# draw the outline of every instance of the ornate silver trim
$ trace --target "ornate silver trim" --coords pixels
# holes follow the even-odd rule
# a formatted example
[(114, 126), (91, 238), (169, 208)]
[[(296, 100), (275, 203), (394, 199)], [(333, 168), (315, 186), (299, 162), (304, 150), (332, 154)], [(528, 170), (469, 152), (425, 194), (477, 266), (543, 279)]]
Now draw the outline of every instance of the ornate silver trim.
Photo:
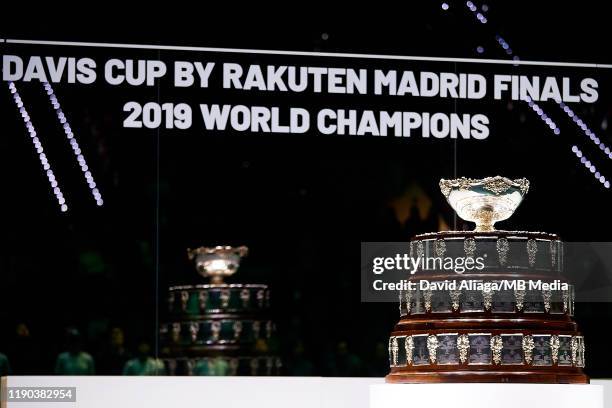
[(208, 298), (208, 292), (203, 290), (198, 292), (198, 300), (200, 312), (202, 312), (206, 311), (206, 306)]
[(265, 290), (263, 289), (261, 289), (256, 292), (256, 297), (258, 305), (261, 309), (263, 307), (265, 300)]
[(551, 290), (542, 290), (542, 294), (544, 307), (546, 313), (549, 313), (551, 308), (551, 300), (552, 294)]
[[(569, 314), (570, 310), (569, 306), (572, 299), (570, 284), (570, 290), (545, 290), (537, 291), (536, 289), (524, 290), (514, 290), (514, 299), (516, 312), (535, 314), (545, 314), (552, 313), (558, 315), (563, 314)], [(494, 302), (497, 291), (490, 289), (484, 289), (481, 291), (483, 302), (483, 307), (480, 311), (468, 310), (461, 310), (461, 297), (464, 291), (460, 289), (446, 291), (449, 296), (450, 304), (446, 306), (451, 310), (434, 312), (437, 313), (451, 313), (458, 312), (463, 314), (470, 313), (512, 313), (515, 311), (503, 310), (494, 310)], [(407, 289), (404, 296), (404, 291), (400, 291), (400, 316), (412, 315), (412, 301), (415, 295), (412, 290)], [(421, 292), (424, 308), (426, 313), (432, 313), (434, 291), (437, 293), (441, 291), (428, 289)], [(536, 293), (541, 295), (542, 300), (537, 302), (539, 307), (532, 309), (534, 310), (524, 311), (526, 297), (528, 293), (535, 295)], [(553, 292), (560, 295), (553, 302)], [(552, 308), (553, 304), (559, 304), (553, 312)], [(422, 310), (417, 314), (424, 314)], [(560, 309), (562, 303), (563, 313)], [(405, 300), (405, 310), (404, 307), (404, 298)]]
[(462, 291), (460, 290), (451, 290), (450, 292), (451, 304), (452, 310), (455, 312), (459, 310), (460, 306), (460, 299)]
[(454, 187), (460, 190), (465, 190), (480, 185), (486, 190), (490, 191), (497, 195), (502, 194), (512, 187), (519, 188), (524, 196), (529, 190), (529, 181), (524, 178), (512, 180), (498, 175), (493, 177), (487, 177), (483, 179), (475, 179), (463, 177), (455, 179), (441, 179), (439, 183), (440, 189), (443, 195), (447, 198)]
[[(559, 236), (553, 233), (540, 231), (508, 230), (496, 230), (493, 232), (489, 232), (494, 235), (503, 233), (515, 236), (518, 235), (537, 235), (549, 239), (559, 241)], [(466, 231), (456, 231), (450, 230), (448, 231), (428, 232), (415, 235), (413, 239), (432, 239), (429, 237), (436, 237), (440, 235), (446, 235), (451, 238), (464, 238)]]
[(519, 311), (523, 310), (525, 295), (525, 290), (515, 290), (516, 309)]
[(503, 345), (501, 335), (491, 336), (491, 348), (493, 360), (494, 365), (499, 365), (501, 362), (502, 353)]
[(507, 257), (509, 250), (509, 242), (507, 238), (503, 237), (497, 239), (496, 246), (496, 250), (498, 254), (498, 256), (499, 262), (501, 266), (505, 266), (507, 262)]
[(241, 298), (243, 308), (247, 308), (250, 300), (250, 291), (247, 289), (243, 289), (240, 293), (240, 300)]
[[(502, 333), (498, 334), (476, 332), (472, 333), (451, 334), (457, 336), (456, 343), (459, 361), (441, 364), (438, 360), (438, 349), (440, 344), (437, 336), (449, 335), (449, 333), (430, 333), (418, 334), (419, 337), (427, 336), (426, 348), (429, 354), (429, 365), (456, 365), (469, 364), (471, 351), (469, 336), (490, 336), (491, 363), (473, 363), (469, 365), (493, 366), (503, 364), (504, 343), (502, 339), (506, 336), (522, 336), (521, 345), (523, 356), (521, 363), (507, 363), (507, 365), (527, 366), (533, 365), (535, 344), (533, 335), (521, 333)], [(552, 364), (547, 366), (570, 367), (570, 364), (559, 364), (560, 337), (569, 337), (571, 346), (571, 366), (580, 368), (584, 367), (585, 344), (583, 336), (577, 336), (550, 334), (540, 334), (536, 336), (549, 337), (548, 342), (550, 346)], [(398, 364), (399, 356), (399, 347), (398, 338), (403, 336), (390, 336), (389, 341), (389, 349), (390, 365), (394, 367), (413, 366), (414, 336), (405, 336), (406, 363)]]
[(565, 350), (568, 352), (567, 358), (570, 360), (568, 362), (564, 361), (562, 364), (561, 358), (561, 354), (560, 352), (558, 356), (558, 365), (561, 366), (572, 366), (571, 357), (571, 340), (572, 336), (570, 335), (558, 335), (560, 345), (559, 349), (559, 353), (561, 350), (561, 344), (563, 339), (564, 344), (566, 342), (565, 340), (567, 339), (567, 345), (570, 347), (569, 350)]
[(472, 237), (468, 237), (464, 239), (464, 250), (467, 258), (474, 258), (475, 253), (477, 248), (476, 247), (476, 240)]
[(407, 314), (410, 314), (411, 312), (412, 291), (413, 290), (408, 289), (407, 291), (406, 289), (406, 296), (405, 294), (406, 300), (406, 308)]
[(429, 335), (427, 341), (427, 347), (429, 354), (429, 359), (432, 365), (436, 363), (437, 355), (437, 349), (439, 344), (436, 335)]
[(536, 255), (538, 250), (537, 245), (537, 241), (532, 238), (527, 241), (527, 246), (528, 262), (530, 267), (534, 267), (536, 260)]
[(413, 361), (414, 340), (412, 336), (407, 336), (405, 342), (405, 347), (406, 355), (407, 365), (411, 365)]
[(181, 309), (182, 311), (186, 311), (187, 305), (189, 298), (189, 292), (185, 291), (181, 291), (180, 293), (181, 305)]
[(186, 346), (218, 344), (237, 344), (244, 341), (248, 341), (257, 340), (263, 338), (269, 339), (273, 337), (276, 329), (272, 320), (254, 320), (246, 318), (240, 319), (224, 318), (226, 319), (212, 319), (169, 322), (161, 325), (159, 331), (160, 335), (165, 342), (172, 343), (179, 343)]
[(218, 342), (219, 338), (221, 330), (221, 322), (219, 321), (213, 321), (211, 324), (212, 340), (216, 342), (217, 340)]
[(424, 249), (424, 245), (423, 241), (418, 240), (416, 246), (416, 253), (418, 258), (424, 258), (425, 253)]
[(393, 367), (398, 365), (398, 354), (399, 348), (398, 344), (397, 337), (392, 337), (390, 348), (391, 352), (392, 362)]
[(432, 297), (433, 293), (432, 290), (424, 290), (423, 293), (424, 305), (426, 313), (427, 312), (431, 312), (432, 301)]
[(552, 335), (550, 338), (551, 355), (553, 364), (557, 364), (558, 362), (559, 350), (560, 344), (558, 335)]
[(462, 334), (457, 337), (457, 347), (459, 351), (459, 356), (460, 362), (461, 364), (465, 364), (467, 362), (468, 358), (469, 348), (470, 348), (469, 343), (469, 338), (467, 334)]
[(495, 291), (491, 289), (486, 289), (482, 291), (483, 298), (483, 302), (484, 310), (486, 311), (490, 311), (492, 307), (493, 297)]
[(571, 342), (571, 349), (572, 365), (576, 365), (577, 361), (578, 343), (578, 341), (576, 337), (572, 337)]
[(199, 323), (191, 323), (189, 328), (192, 342), (196, 342), (197, 338), (200, 328)]
[(523, 337), (522, 343), (524, 358), (524, 360), (527, 365), (531, 364), (533, 360), (533, 350), (535, 347), (534, 341), (532, 336), (530, 335), (526, 335), (524, 336)]
[(579, 351), (581, 356), (580, 359), (577, 359), (577, 366), (580, 367), (584, 367), (585, 365), (586, 354), (584, 339), (582, 336), (577, 336), (577, 340), (579, 343)]
[(483, 188), (496, 194), (497, 195), (501, 194), (505, 192), (511, 187), (518, 186), (524, 196), (528, 192), (529, 188), (529, 182), (526, 178), (512, 180), (499, 176), (483, 179)]
[(446, 251), (446, 242), (442, 239), (437, 239), (434, 244), (434, 250), (435, 256), (439, 258), (443, 258)]
[(239, 340), (239, 339), (241, 335), (243, 326), (241, 321), (237, 321), (233, 323), (234, 337), (235, 340)]
[[(219, 285), (216, 287), (207, 287), (199, 288), (199, 284), (198, 287), (184, 287), (187, 289), (175, 290), (171, 290), (168, 294), (168, 311), (172, 314), (176, 315), (181, 314), (186, 317), (201, 314), (199, 315), (227, 312), (232, 313), (236, 312), (243, 313), (249, 310), (258, 308), (262, 309), (270, 307), (267, 298), (269, 295), (269, 291), (258, 285)], [(257, 296), (258, 301), (256, 305), (252, 300)]]
[(186, 285), (182, 285), (172, 286), (168, 288), (169, 292), (175, 292), (183, 290), (193, 291), (196, 290), (219, 290), (225, 288), (231, 289), (252, 288), (260, 288), (267, 289), (268, 285), (262, 284), (232, 284), (223, 283), (219, 284), (206, 284)]
[(221, 303), (221, 307), (223, 308), (227, 308), (229, 304), (230, 296), (230, 291), (226, 289), (224, 290), (222, 290), (220, 295)]

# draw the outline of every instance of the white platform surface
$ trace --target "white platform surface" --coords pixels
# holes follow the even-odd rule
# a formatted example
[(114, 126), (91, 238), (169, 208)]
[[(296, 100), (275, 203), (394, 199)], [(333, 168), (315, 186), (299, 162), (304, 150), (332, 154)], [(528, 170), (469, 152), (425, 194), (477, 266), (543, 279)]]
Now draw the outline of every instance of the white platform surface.
[(418, 407), (451, 407), (488, 408), (542, 408), (546, 407), (563, 408), (604, 408), (604, 391), (602, 385), (537, 384), (472, 384), (382, 384), (372, 385), (370, 389), (370, 408), (383, 408), (404, 407), (408, 405)]
[(7, 387), (77, 387), (77, 403), (9, 402), (5, 408), (141, 408), (205, 408), (212, 407), (235, 408), (368, 408), (373, 403), (372, 408), (434, 407), (505, 408), (551, 407), (560, 408), (569, 407), (576, 408), (605, 407), (612, 408), (612, 380), (593, 380), (591, 385), (487, 384), (416, 384), (412, 385), (384, 384), (383, 378), (262, 377), (121, 377), (103, 376), (81, 377), (43, 376), (10, 376), (5, 379)]

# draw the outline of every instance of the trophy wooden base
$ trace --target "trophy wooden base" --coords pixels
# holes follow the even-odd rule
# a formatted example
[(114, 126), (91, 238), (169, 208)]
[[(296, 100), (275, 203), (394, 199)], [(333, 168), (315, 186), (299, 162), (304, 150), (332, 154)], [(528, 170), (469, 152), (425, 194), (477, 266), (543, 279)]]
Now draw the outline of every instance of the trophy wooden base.
[(512, 371), (467, 371), (446, 371), (424, 372), (399, 372), (391, 373), (385, 377), (385, 382), (390, 383), (422, 384), (427, 383), (522, 383), (567, 384), (590, 384), (589, 377), (582, 373), (568, 372), (566, 373), (557, 371), (553, 372), (533, 371), (528, 370)]

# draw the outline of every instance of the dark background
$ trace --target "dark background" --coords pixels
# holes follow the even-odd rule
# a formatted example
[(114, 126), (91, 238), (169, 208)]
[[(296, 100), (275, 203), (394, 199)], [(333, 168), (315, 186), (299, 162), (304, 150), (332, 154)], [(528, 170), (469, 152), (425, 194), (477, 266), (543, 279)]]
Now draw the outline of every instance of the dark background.
[[(66, 215), (60, 212), (8, 91), (0, 95), (2, 137), (0, 141), (3, 229), (0, 251), (2, 336), (0, 350), (10, 357), (18, 341), (15, 328), (23, 322), (29, 329), (36, 353), (31, 364), (14, 367), (17, 374), (51, 373), (67, 326), (76, 325), (84, 335), (86, 348), (94, 354), (104, 345), (110, 327), (123, 327), (129, 348), (146, 339), (158, 349), (157, 332), (168, 284), (201, 282), (186, 257), (185, 248), (201, 245), (244, 244), (252, 250), (233, 281), (269, 283), (287, 374), (305, 373), (294, 368), (305, 359), (312, 375), (385, 375), (387, 366), (386, 341), (397, 316), (396, 304), (368, 304), (359, 302), (359, 243), (363, 241), (402, 241), (417, 233), (436, 230), (442, 221), (453, 227), (456, 222), (436, 186), (441, 177), (502, 175), (529, 178), (533, 186), (525, 203), (504, 227), (558, 232), (567, 241), (608, 241), (610, 194), (576, 159), (569, 148), (577, 143), (606, 175), (612, 174), (610, 162), (553, 103), (541, 104), (562, 130), (558, 137), (523, 103), (465, 106), (463, 101), (438, 102), (440, 111), (486, 111), (494, 122), (490, 138), (484, 142), (305, 135), (263, 135), (182, 133), (122, 130), (121, 104), (129, 98), (146, 101), (174, 97), (169, 86), (146, 90), (54, 86), (103, 195), (104, 207), (96, 207), (40, 84), (23, 84), (19, 89), (38, 131), (58, 136), (42, 141), (71, 207)], [(506, 59), (518, 54), (523, 60), (612, 63), (606, 42), (611, 36), (607, 15), (594, 1), (568, 5), (515, 2), (488, 2), (487, 24), (480, 24), (464, 2), (450, 2), (445, 12), (438, 1), (403, 6), (378, 4), (340, 8), (305, 2), (275, 17), (279, 9), (269, 6), (254, 10), (165, 10), (162, 15), (92, 8), (88, 16), (49, 14), (43, 17), (16, 10), (0, 34), (4, 38), (105, 42)], [(587, 372), (594, 376), (610, 376), (605, 328), (612, 314), (609, 304), (577, 304), (577, 319), (587, 339)], [(606, 123), (610, 114), (610, 74), (603, 70), (524, 69), (520, 72), (598, 77), (601, 97), (596, 105), (573, 107), (606, 144), (611, 145)], [(156, 51), (113, 51), (73, 49), (74, 55), (123, 55), (130, 58), (158, 56)], [(513, 68), (445, 64), (449, 69), (461, 72), (504, 72)], [(360, 364), (348, 370), (339, 363), (345, 345)], [(389, 64), (403, 68), (441, 70), (441, 65)], [(514, 54), (508, 55), (495, 40), (499, 34), (509, 43)], [(351, 96), (331, 101), (337, 106), (352, 105)], [(414, 209), (414, 196), (429, 210), (420, 213)], [(372, 66), (370, 61), (350, 60), (350, 66)], [(365, 99), (363, 105), (385, 108), (384, 103)], [(321, 106), (319, 101), (306, 99), (299, 102)], [(203, 97), (192, 93), (187, 97), (196, 102)], [(166, 53), (160, 57), (172, 59), (176, 54)], [(264, 63), (286, 60), (269, 58)]]

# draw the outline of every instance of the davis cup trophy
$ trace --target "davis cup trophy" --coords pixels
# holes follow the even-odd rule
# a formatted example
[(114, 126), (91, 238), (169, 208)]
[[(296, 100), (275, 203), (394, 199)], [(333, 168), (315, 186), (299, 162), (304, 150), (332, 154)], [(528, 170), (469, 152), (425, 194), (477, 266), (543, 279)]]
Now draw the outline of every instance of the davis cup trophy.
[(420, 289), (420, 285), (400, 293), (400, 319), (389, 338), (390, 372), (386, 378), (387, 382), (402, 383), (473, 382), (574, 383), (588, 383), (589, 379), (583, 372), (585, 361), (584, 339), (573, 320), (574, 295), (573, 286), (563, 278), (563, 245), (558, 236), (551, 233), (495, 230), (494, 223), (510, 218), (528, 192), (529, 182), (525, 179), (512, 180), (500, 176), (481, 179), (440, 180), (440, 188), (449, 203), (461, 218), (476, 223), (475, 231), (449, 231), (416, 235), (410, 242), (410, 257), (453, 259), (459, 258), (481, 260), (482, 266), (459, 274), (434, 262), (432, 268), (420, 268), (408, 281), (455, 281), (448, 289)]
[(169, 287), (168, 296), (168, 322), (161, 325), (160, 334), (164, 352), (167, 371), (170, 375), (275, 375), (280, 371), (280, 360), (274, 354), (273, 348), (275, 328), (269, 314), (269, 290), (267, 285), (258, 284), (224, 283), (224, 279), (236, 273), (242, 257), (249, 251), (246, 247), (217, 246), (188, 249), (188, 259), (195, 261), (196, 269), (201, 276), (210, 279), (210, 283)]

